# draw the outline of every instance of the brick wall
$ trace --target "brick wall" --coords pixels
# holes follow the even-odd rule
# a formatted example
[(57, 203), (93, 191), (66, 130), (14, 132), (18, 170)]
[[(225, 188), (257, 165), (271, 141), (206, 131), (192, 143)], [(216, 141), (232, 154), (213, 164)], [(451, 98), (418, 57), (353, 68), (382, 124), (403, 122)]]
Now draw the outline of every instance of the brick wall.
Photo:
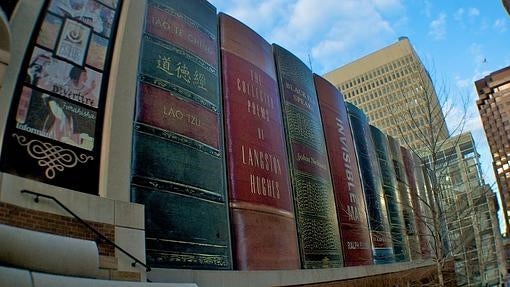
[[(294, 285), (291, 287), (349, 287), (353, 286), (376, 287), (382, 287), (389, 286), (387, 287), (402, 286), (430, 286), (434, 281), (436, 279), (435, 266), (426, 266), (428, 267), (416, 268), (400, 272), (390, 273), (347, 280), (302, 285)], [(445, 286), (451, 286), (453, 285), (447, 284)]]
[[(53, 214), (20, 207), (10, 204), (0, 202), (0, 224), (2, 224), (63, 236), (96, 241), (98, 243), (99, 255), (114, 256), (114, 249), (112, 245), (98, 241), (96, 235), (77, 220), (71, 217)], [(115, 241), (114, 225), (87, 221), (93, 227), (110, 240)]]

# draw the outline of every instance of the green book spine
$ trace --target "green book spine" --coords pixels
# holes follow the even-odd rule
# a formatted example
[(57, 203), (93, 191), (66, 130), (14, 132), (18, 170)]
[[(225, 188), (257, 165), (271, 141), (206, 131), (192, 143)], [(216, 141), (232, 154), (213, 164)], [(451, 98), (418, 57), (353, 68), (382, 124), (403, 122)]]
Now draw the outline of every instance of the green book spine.
[(303, 268), (324, 268), (339, 267), (343, 266), (341, 251), (341, 246), (332, 185), (320, 113), (312, 73), (308, 67), (294, 55), (280, 46), (273, 44), (273, 49), (277, 70), (287, 144), (297, 226), (301, 260)]
[(206, 269), (232, 269), (227, 205), (222, 120), (222, 112), (220, 103), (218, 32), (216, 9), (205, 1), (150, 0), (147, 5), (145, 32), (141, 41), (141, 51), (134, 129), (131, 190), (132, 200), (145, 205), (147, 262), (156, 267)]

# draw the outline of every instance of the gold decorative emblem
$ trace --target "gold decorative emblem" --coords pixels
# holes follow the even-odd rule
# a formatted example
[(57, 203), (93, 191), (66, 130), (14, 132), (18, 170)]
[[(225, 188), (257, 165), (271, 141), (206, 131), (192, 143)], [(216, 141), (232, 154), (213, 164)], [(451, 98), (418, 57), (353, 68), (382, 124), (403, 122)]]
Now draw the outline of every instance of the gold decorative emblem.
[(27, 142), (26, 137), (21, 135), (13, 134), (13, 137), (15, 137), (20, 145), (27, 147), (27, 151), (30, 156), (38, 161), (38, 165), (44, 168), (46, 168), (45, 175), (48, 179), (53, 179), (55, 176), (57, 171), (61, 172), (66, 168), (73, 168), (79, 163), (85, 163), (90, 160), (93, 160), (94, 158), (83, 153), (78, 156), (74, 151), (55, 145), (37, 140), (31, 140)]

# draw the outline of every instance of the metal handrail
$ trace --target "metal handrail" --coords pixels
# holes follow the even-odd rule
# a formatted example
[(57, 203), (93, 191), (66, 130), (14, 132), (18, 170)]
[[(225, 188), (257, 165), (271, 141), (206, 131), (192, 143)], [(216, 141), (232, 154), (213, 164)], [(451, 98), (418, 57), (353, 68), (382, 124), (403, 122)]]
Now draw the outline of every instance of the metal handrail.
[(24, 193), (29, 194), (35, 196), (34, 202), (39, 203), (39, 197), (41, 197), (53, 200), (56, 203), (62, 208), (70, 214), (76, 219), (83, 225), (100, 237), (101, 240), (107, 243), (112, 245), (120, 251), (135, 261), (131, 263), (131, 266), (135, 267), (137, 263), (145, 267), (147, 273), (151, 271), (151, 267), (144, 263), (140, 260), (135, 257), (127, 251), (119, 246), (114, 242), (105, 236), (85, 221), (72, 211), (56, 198), (53, 196), (27, 190), (21, 190), (22, 195)]

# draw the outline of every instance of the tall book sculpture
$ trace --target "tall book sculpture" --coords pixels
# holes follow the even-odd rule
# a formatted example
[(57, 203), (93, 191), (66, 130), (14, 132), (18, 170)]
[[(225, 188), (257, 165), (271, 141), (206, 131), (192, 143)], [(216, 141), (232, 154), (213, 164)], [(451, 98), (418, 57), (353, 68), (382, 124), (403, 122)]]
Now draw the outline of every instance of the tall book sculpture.
[(433, 226), (432, 217), (433, 219), (432, 211), (429, 206), (432, 206), (432, 197), (430, 183), (428, 180), (428, 174), (426, 174), (427, 170), (418, 154), (414, 152), (412, 152), (415, 170), (415, 176), (417, 188), (417, 192), (420, 199), (420, 205), (421, 211), (425, 219), (425, 223), (426, 227), (425, 229), (426, 245), (426, 250), (423, 254), (423, 258), (430, 258), (432, 250), (433, 242), (433, 238), (430, 227)]
[(419, 239), (420, 251), (422, 258), (426, 258), (429, 254), (428, 245), (426, 219), (421, 207), (421, 201), (426, 199), (421, 197), (418, 193), (418, 188), (416, 178), (416, 169), (413, 155), (411, 151), (404, 147), (401, 147), (402, 154), (404, 163), (407, 180), (409, 185), (413, 209), (415, 217), (415, 221), (418, 238)]
[(303, 268), (319, 268), (342, 267), (341, 246), (334, 202), (334, 197), (318, 103), (314, 85), (312, 73), (308, 67), (294, 55), (280, 46), (273, 44), (273, 50), (275, 58), (280, 92), (283, 110), (284, 124), (288, 149), (296, 218), (301, 260)]
[(342, 246), (342, 252), (345, 266), (369, 265), (373, 263), (372, 251), (366, 206), (364, 198), (356, 153), (350, 127), (350, 123), (342, 94), (329, 82), (318, 75), (313, 75), (319, 103), (331, 173)]
[(147, 261), (153, 266), (174, 268), (231, 269), (230, 237), (226, 194), (223, 139), (219, 81), (219, 59), (217, 39), (217, 20), (216, 9), (205, 1), (149, 0), (147, 10), (145, 32), (143, 36), (134, 128), (131, 192), (132, 200), (145, 205), (145, 216)]
[(382, 177), (381, 176), (388, 215), (394, 250), (395, 260), (398, 262), (409, 261), (409, 247), (405, 237), (404, 238), (405, 230), (402, 202), (398, 190), (394, 166), (391, 157), (391, 153), (389, 149), (389, 144), (387, 136), (379, 129), (377, 127), (370, 125), (370, 129), (375, 148)]
[(386, 203), (381, 181), (381, 172), (378, 165), (376, 151), (372, 140), (367, 117), (359, 108), (352, 104), (346, 103), (347, 109), (349, 116), (354, 140), (358, 157), (363, 186), (364, 193), (368, 211), (369, 222), (371, 233), (372, 244), (374, 260), (374, 264), (384, 264), (394, 262), (394, 252), (388, 217), (386, 210)]
[(412, 203), (410, 188), (408, 183), (400, 145), (396, 139), (390, 136), (387, 136), (396, 177), (398, 190), (400, 194), (406, 235), (405, 236), (408, 243), (410, 259), (413, 260), (421, 259), (421, 252), (417, 235), (415, 219)]
[(296, 229), (290, 183), (287, 152), (283, 130), (283, 120), (273, 55), (271, 45), (247, 26), (226, 14), (219, 15), (225, 131), (230, 217), (232, 235), (233, 257), (235, 268), (240, 270), (299, 269), (300, 265)]

